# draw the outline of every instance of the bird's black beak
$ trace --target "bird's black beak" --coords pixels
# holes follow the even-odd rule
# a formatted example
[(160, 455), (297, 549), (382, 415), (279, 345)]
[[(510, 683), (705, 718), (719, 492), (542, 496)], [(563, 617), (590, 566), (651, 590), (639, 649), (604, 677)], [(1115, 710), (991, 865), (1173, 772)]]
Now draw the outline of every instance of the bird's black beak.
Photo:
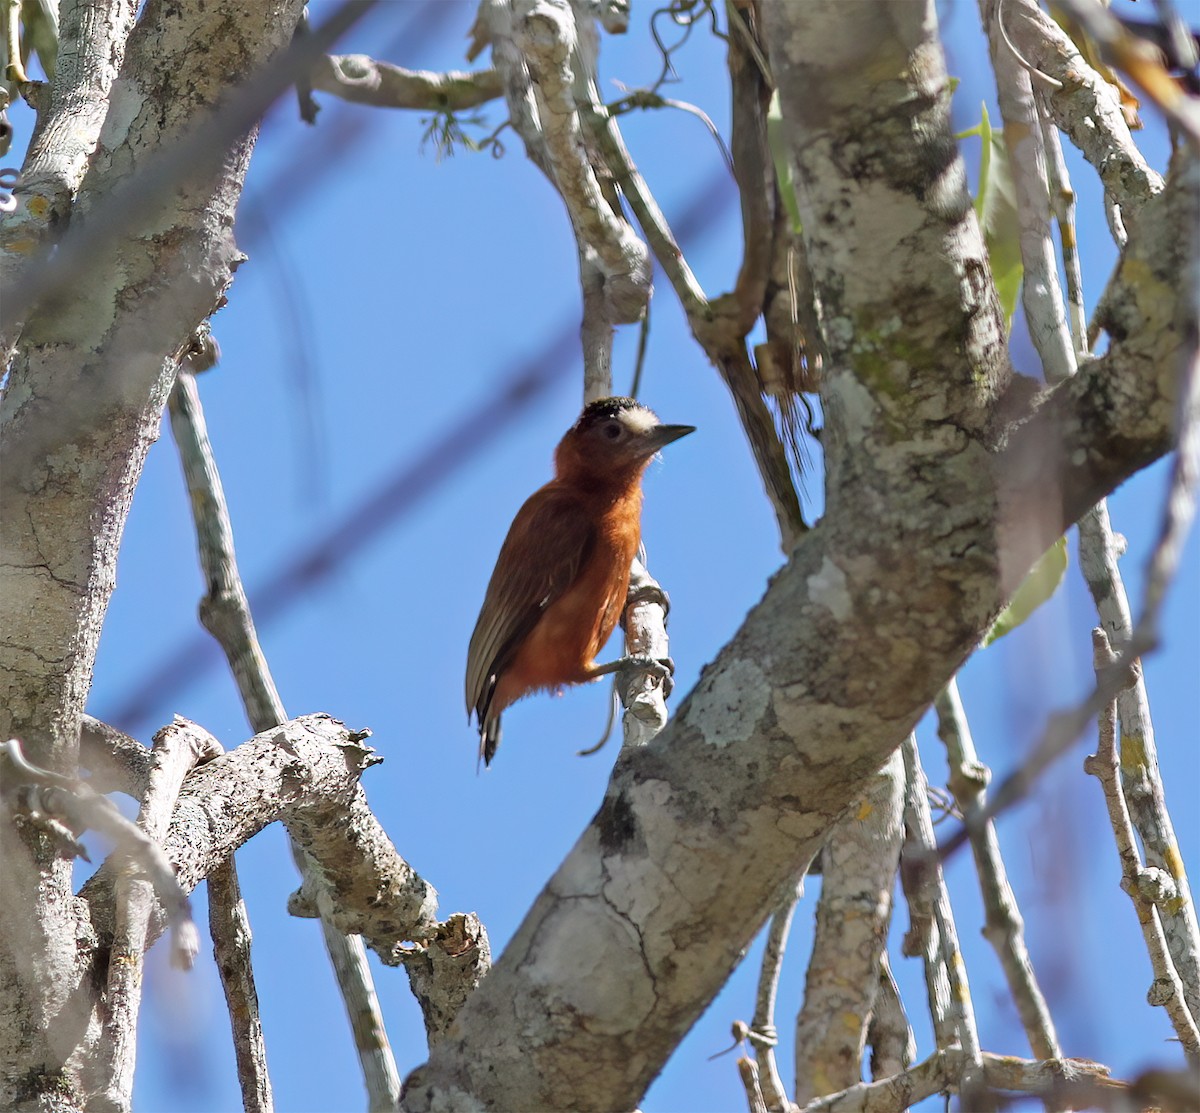
[(695, 427), (686, 425), (659, 424), (647, 432), (646, 439), (653, 451), (657, 451), (663, 447), (695, 431)]

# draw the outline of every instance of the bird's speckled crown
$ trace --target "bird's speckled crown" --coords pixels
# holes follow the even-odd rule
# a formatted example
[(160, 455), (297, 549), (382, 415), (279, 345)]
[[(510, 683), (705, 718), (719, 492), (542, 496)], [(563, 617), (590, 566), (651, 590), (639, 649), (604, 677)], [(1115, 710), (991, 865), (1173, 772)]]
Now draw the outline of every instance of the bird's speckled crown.
[(587, 405), (576, 424), (576, 428), (581, 428), (586, 425), (590, 425), (602, 420), (613, 418), (626, 411), (635, 410), (650, 412), (647, 408), (635, 399), (627, 397), (610, 397), (597, 400)]

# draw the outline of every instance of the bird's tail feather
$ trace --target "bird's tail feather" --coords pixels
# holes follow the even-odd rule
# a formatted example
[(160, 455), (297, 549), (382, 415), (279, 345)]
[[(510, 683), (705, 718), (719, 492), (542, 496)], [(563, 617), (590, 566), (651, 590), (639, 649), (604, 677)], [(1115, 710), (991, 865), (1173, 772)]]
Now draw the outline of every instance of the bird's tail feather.
[(480, 727), (480, 755), (485, 766), (490, 766), (501, 740), (501, 729), (500, 716), (487, 716)]

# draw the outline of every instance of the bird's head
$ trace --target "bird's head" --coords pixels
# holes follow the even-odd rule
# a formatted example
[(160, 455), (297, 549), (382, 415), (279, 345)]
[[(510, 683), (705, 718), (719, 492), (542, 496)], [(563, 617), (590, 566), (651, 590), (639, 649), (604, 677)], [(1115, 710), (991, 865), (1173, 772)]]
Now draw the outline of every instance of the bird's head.
[(615, 479), (638, 475), (652, 457), (664, 446), (694, 431), (694, 426), (664, 424), (649, 408), (630, 398), (612, 397), (591, 402), (559, 444), (555, 456), (556, 470), (560, 478), (581, 477), (610, 478)]

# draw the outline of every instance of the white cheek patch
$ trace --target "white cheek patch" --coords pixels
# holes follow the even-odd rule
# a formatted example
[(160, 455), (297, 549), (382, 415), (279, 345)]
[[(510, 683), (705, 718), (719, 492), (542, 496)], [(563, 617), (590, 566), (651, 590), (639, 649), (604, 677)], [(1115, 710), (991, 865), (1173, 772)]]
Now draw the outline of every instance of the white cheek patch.
[(654, 428), (661, 424), (657, 417), (649, 410), (642, 408), (625, 410), (619, 415), (619, 419), (624, 427), (631, 433), (638, 436), (644, 435)]

